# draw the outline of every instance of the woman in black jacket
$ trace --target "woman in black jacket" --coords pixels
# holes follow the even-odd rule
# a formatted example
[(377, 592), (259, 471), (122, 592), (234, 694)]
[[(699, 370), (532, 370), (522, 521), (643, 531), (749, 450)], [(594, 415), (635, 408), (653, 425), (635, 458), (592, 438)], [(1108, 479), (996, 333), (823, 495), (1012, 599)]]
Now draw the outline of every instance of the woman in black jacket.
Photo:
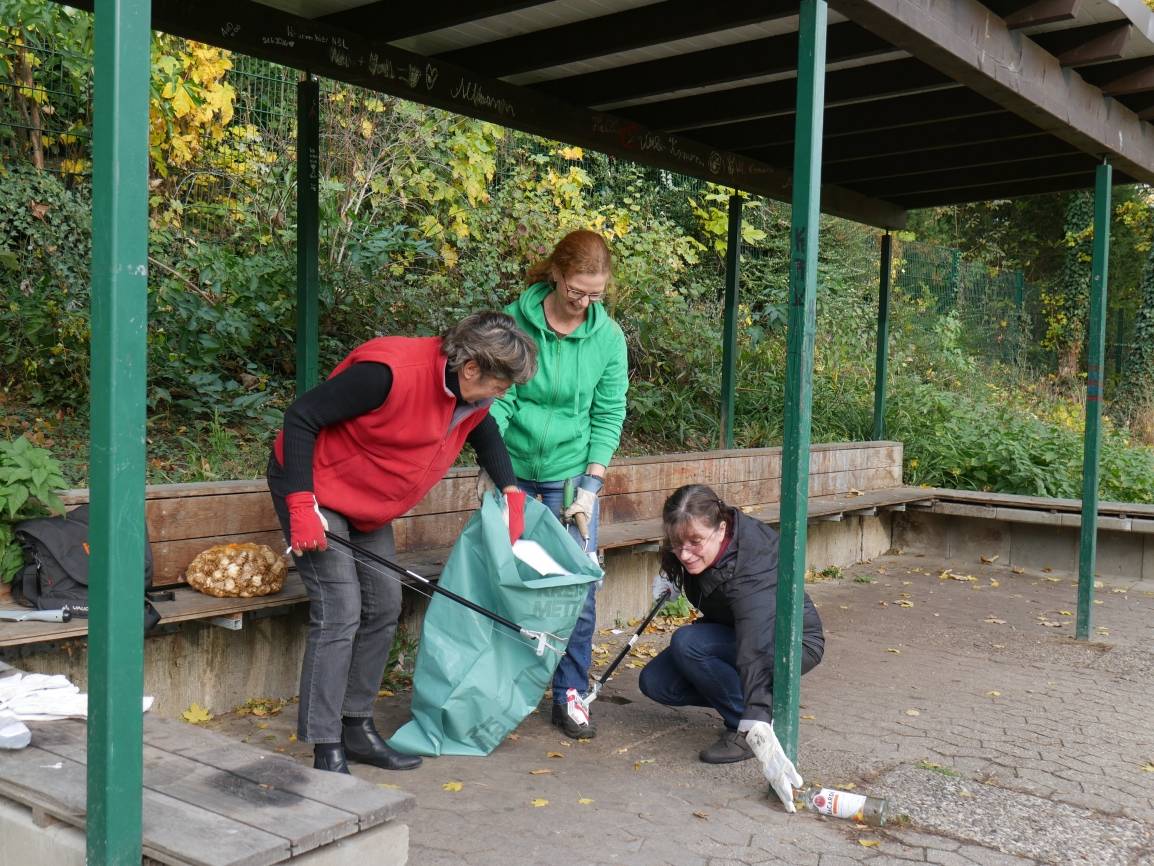
[[(747, 742), (746, 734), (755, 728), (771, 729), (778, 556), (778, 534), (766, 524), (724, 504), (710, 486), (690, 485), (677, 489), (665, 502), (663, 513), (665, 536), (661, 551), (662, 573), (654, 580), (655, 597), (671, 582), (675, 592), (680, 589), (704, 617), (674, 632), (669, 646), (643, 669), (639, 686), (646, 696), (664, 705), (713, 707), (721, 716), (726, 727), (719, 740), (699, 753), (702, 762), (727, 763), (754, 758), (756, 743)], [(820, 662), (825, 647), (821, 620), (809, 595), (805, 594), (801, 673), (806, 673)]]

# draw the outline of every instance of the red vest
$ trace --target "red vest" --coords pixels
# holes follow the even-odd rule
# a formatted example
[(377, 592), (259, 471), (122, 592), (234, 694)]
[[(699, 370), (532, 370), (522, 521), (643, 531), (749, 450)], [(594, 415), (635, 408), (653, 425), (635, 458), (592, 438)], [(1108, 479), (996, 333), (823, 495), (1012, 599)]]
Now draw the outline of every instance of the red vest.
[[(376, 410), (321, 429), (317, 438), (313, 459), (314, 493), (319, 504), (344, 514), (359, 531), (372, 531), (408, 511), (442, 478), (461, 452), (467, 436), (488, 414), (488, 405), (475, 409), (450, 429), (457, 400), (445, 386), (444, 376), (447, 360), (440, 350), (441, 338), (380, 337), (367, 341), (352, 351), (332, 372), (330, 379), (358, 361), (388, 364), (394, 379), (387, 400)], [(275, 446), (283, 462), (282, 432)]]

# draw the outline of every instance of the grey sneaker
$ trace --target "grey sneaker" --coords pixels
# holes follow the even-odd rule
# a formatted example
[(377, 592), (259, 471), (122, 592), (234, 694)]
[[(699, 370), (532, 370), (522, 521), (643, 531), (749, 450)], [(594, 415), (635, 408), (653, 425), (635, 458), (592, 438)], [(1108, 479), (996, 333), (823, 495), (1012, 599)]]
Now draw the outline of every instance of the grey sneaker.
[(748, 744), (744, 733), (732, 730), (726, 729), (716, 742), (700, 752), (700, 760), (705, 763), (718, 764), (740, 762), (754, 757), (753, 751)]

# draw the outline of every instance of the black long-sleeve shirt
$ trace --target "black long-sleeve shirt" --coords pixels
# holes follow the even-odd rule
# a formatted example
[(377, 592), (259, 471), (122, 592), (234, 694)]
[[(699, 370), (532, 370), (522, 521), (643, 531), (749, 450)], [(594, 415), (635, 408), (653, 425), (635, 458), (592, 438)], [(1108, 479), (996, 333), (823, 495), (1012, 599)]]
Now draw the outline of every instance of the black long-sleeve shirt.
[[(313, 489), (313, 454), (317, 436), (322, 428), (375, 410), (384, 404), (392, 388), (393, 374), (387, 365), (374, 362), (363, 362), (355, 364), (302, 395), (286, 410), (284, 422), (284, 461), (282, 483), (278, 485), (280, 495)], [(475, 450), (478, 461), (499, 489), (516, 484), (510, 459), (496, 423), (491, 416), (487, 416), (469, 434), (466, 440)], [(467, 405), (461, 396), (457, 372), (446, 369), (445, 384), (456, 397), (459, 406)]]

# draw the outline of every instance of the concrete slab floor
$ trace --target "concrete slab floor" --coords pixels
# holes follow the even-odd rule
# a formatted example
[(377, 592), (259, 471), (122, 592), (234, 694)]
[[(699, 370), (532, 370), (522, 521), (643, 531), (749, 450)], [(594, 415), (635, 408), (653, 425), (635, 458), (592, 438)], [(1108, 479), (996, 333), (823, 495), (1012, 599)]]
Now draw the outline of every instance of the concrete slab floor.
[[(799, 768), (806, 781), (886, 796), (896, 821), (879, 830), (805, 813), (790, 816), (771, 798), (754, 762), (709, 767), (696, 756), (721, 730), (716, 713), (655, 705), (638, 693), (637, 676), (645, 655), (666, 645), (669, 631), (645, 636), (637, 656), (619, 670), (593, 711), (600, 734), (588, 743), (567, 740), (548, 724), (546, 700), (488, 759), (437, 757), (411, 773), (392, 773), (354, 764), (355, 775), (416, 794), (419, 806), (409, 819), (414, 866), (536, 864), (671, 866), (894, 864), (1154, 864), (1154, 581), (1104, 580), (1094, 593), (1092, 642), (1073, 641), (1076, 588), (1068, 578), (980, 562), (980, 551), (971, 562), (899, 555), (848, 568), (809, 587), (827, 626), (827, 650), (824, 662), (803, 680)], [(223, 715), (210, 726), (309, 762), (311, 749), (293, 741), (295, 706), (271, 718)], [(389, 732), (406, 720), (407, 695), (379, 700), (377, 725)], [(602, 633), (595, 640), (612, 652), (627, 636)]]

